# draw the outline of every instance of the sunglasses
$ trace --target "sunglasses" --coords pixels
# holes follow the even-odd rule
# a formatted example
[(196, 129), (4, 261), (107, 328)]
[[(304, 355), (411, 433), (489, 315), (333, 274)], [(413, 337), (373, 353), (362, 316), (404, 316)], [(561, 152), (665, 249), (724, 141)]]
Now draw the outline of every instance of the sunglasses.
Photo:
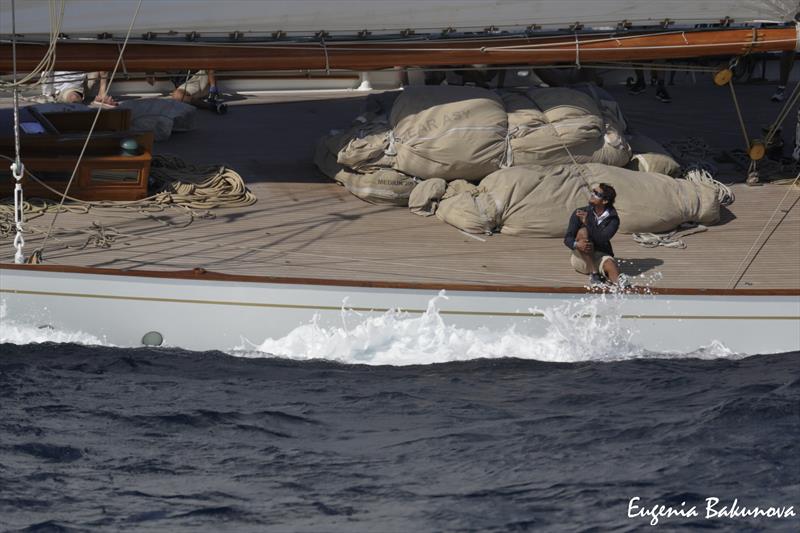
[(606, 199), (602, 191), (600, 192), (593, 190), (591, 192), (591, 196), (601, 200), (605, 200)]

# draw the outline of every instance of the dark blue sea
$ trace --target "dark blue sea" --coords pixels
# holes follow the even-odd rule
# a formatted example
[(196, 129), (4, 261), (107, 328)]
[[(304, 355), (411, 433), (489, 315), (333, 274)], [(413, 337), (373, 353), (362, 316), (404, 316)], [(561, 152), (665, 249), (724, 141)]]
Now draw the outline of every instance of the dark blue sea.
[[(800, 509), (800, 353), (709, 359), (652, 357), (613, 362), (558, 363), (516, 359), (484, 359), (428, 365), (375, 366), (269, 358), (243, 358), (216, 352), (198, 353), (172, 349), (128, 349), (45, 343), (0, 346), (0, 530), (40, 532), (91, 531), (301, 531), (305, 532), (576, 531), (669, 531), (696, 528), (726, 531), (799, 531), (799, 517), (706, 517), (707, 498), (719, 498), (715, 511), (730, 507)], [(660, 517), (653, 527), (650, 514), (636, 514), (660, 505), (690, 516)]]

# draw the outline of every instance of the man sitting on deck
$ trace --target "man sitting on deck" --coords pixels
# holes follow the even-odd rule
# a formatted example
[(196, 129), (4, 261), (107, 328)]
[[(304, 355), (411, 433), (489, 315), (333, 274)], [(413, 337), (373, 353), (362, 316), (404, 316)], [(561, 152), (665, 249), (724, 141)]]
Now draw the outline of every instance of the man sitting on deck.
[(603, 182), (592, 187), (588, 206), (577, 210), (571, 215), (564, 241), (565, 245), (572, 250), (571, 263), (577, 272), (590, 275), (590, 285), (603, 285), (606, 278), (620, 287), (629, 287), (627, 276), (620, 274), (618, 266), (613, 257), (613, 250), (610, 241), (619, 228), (620, 220), (613, 206), (616, 195), (615, 189)]

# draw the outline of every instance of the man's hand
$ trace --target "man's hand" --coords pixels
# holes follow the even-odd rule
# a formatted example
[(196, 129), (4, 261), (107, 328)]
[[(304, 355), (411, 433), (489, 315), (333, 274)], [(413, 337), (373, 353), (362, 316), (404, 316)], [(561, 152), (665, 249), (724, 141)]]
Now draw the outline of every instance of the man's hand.
[(586, 210), (578, 209), (575, 213), (583, 225), (586, 225), (586, 220), (587, 214)]
[(593, 253), (593, 243), (588, 240), (577, 240), (576, 243), (576, 248), (579, 252), (586, 253)]

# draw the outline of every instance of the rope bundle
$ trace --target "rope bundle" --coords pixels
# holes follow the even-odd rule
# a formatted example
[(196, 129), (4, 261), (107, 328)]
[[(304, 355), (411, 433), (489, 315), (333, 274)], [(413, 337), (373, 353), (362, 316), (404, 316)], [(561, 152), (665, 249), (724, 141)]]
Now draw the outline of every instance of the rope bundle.
[[(245, 207), (253, 204), (258, 200), (246, 186), (243, 179), (237, 172), (223, 166), (210, 166), (200, 167), (189, 164), (177, 156), (153, 156), (150, 177), (155, 182), (157, 193), (140, 200), (123, 202), (103, 201), (90, 202), (67, 196), (71, 203), (61, 205), (57, 202), (43, 199), (26, 200), (23, 207), (27, 222), (48, 213), (88, 214), (92, 208), (133, 210), (152, 219), (151, 214), (171, 208), (181, 209), (189, 215), (189, 221), (182, 226), (188, 226), (196, 218), (213, 218), (210, 209)], [(13, 234), (13, 201), (5, 198), (0, 204), (0, 237), (5, 238)], [(94, 221), (92, 227), (103, 234), (88, 239), (86, 244), (107, 247), (114, 241), (107, 236), (118, 233), (112, 228), (106, 228)], [(29, 177), (55, 194), (60, 194), (34, 175), (27, 171)], [(173, 226), (162, 220), (154, 218), (158, 223)], [(205, 210), (204, 214), (196, 211)]]
[(735, 199), (734, 193), (728, 186), (713, 178), (712, 173), (701, 165), (693, 165), (684, 172), (682, 178), (686, 180), (694, 183), (710, 185), (716, 189), (719, 202), (723, 206), (728, 206), (734, 203)]
[(632, 234), (633, 240), (644, 247), (653, 248), (661, 246), (671, 248), (685, 249), (687, 246), (682, 238), (692, 234), (703, 232), (708, 230), (706, 226), (693, 223), (683, 223), (675, 230), (666, 234), (644, 233), (636, 233)]
[(668, 150), (679, 162), (683, 166), (687, 166), (696, 164), (700, 164), (713, 166), (708, 163), (708, 159), (714, 152), (713, 148), (701, 137), (687, 137), (689, 138), (668, 141), (665, 146)]
[(244, 207), (254, 204), (257, 200), (254, 194), (245, 186), (244, 181), (238, 173), (223, 166), (219, 167), (213, 166), (200, 167), (188, 164), (177, 156), (160, 155), (153, 158), (150, 175), (158, 187), (158, 192), (150, 198), (158, 204), (172, 204), (191, 209), (203, 209)]

